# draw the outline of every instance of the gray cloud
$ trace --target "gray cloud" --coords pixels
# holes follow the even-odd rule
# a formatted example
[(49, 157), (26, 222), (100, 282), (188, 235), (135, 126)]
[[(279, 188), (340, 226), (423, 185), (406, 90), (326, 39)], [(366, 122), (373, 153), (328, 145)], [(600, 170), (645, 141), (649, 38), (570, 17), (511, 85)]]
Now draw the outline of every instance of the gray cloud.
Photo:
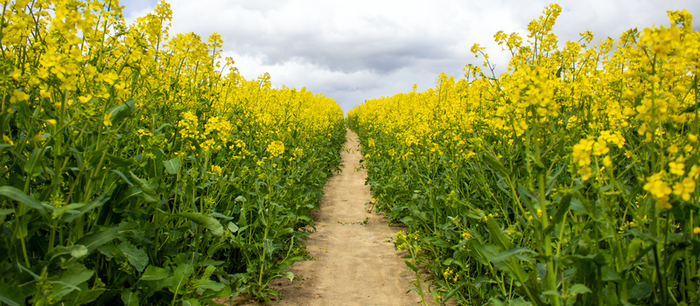
[[(225, 56), (232, 56), (242, 74), (248, 78), (254, 78), (268, 71), (272, 76), (273, 84), (299, 88), (304, 86), (315, 92), (322, 92), (335, 99), (346, 111), (367, 99), (408, 91), (415, 82), (420, 91), (433, 86), (440, 71), (461, 78), (465, 63), (481, 64), (468, 50), (475, 42), (485, 47), (499, 73), (507, 66), (508, 54), (493, 42), (493, 34), (498, 31), (517, 32), (525, 39), (527, 23), (539, 16), (549, 1), (450, 1), (446, 0), (422, 1), (369, 1), (283, 0), (271, 1), (249, 0), (228, 1), (222, 0), (201, 0), (197, 1), (173, 0), (171, 4), (174, 12), (171, 33), (195, 32), (205, 39), (213, 32), (218, 32), (224, 39)], [(640, 29), (653, 25), (668, 25), (666, 11), (685, 8), (700, 19), (700, 2), (687, 0), (669, 1), (658, 0), (584, 1), (559, 1), (563, 10), (553, 31), (560, 36), (560, 45), (567, 40), (578, 40), (578, 33), (589, 29), (595, 34), (596, 40), (610, 36), (616, 40), (624, 30), (636, 27)], [(155, 1), (121, 1), (128, 18), (132, 20), (155, 6)]]

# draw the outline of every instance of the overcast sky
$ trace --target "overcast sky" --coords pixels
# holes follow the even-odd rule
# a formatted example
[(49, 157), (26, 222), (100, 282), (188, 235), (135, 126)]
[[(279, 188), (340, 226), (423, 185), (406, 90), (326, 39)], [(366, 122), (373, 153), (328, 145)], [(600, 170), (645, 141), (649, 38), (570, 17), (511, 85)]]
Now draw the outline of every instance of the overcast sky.
[[(194, 32), (206, 40), (213, 31), (219, 33), (224, 39), (223, 56), (231, 56), (242, 75), (249, 80), (269, 71), (273, 86), (305, 87), (315, 93), (322, 93), (336, 100), (345, 112), (367, 99), (409, 91), (415, 82), (419, 91), (434, 87), (438, 74), (444, 72), (457, 78), (463, 77), (465, 64), (482, 64), (468, 51), (475, 42), (483, 45), (499, 72), (507, 66), (508, 54), (493, 42), (493, 36), (497, 31), (518, 32), (525, 38), (527, 23), (538, 17), (551, 1), (500, 0), (460, 1), (439, 0), (421, 1), (348, 0), (344, 1), (317, 0), (169, 0), (174, 14), (170, 34)], [(561, 47), (566, 40), (579, 40), (578, 34), (589, 29), (595, 34), (594, 43), (609, 36), (617, 40), (623, 31), (636, 27), (640, 29), (654, 25), (669, 25), (666, 10), (686, 9), (695, 16), (694, 29), (698, 30), (700, 23), (700, 0), (581, 0), (556, 2), (564, 9), (554, 28)], [(127, 23), (152, 11), (157, 0), (120, 0)]]

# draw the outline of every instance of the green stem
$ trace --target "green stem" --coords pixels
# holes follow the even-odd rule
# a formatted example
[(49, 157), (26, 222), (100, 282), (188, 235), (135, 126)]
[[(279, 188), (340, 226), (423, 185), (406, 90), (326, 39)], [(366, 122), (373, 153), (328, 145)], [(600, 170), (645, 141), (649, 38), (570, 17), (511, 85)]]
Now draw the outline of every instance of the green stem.
[(655, 244), (653, 248), (654, 261), (655, 267), (656, 276), (658, 280), (659, 288), (661, 295), (661, 301), (662, 305), (666, 306), (667, 304), (666, 288), (665, 287), (663, 278), (661, 272), (660, 264), (659, 263), (660, 257), (659, 255), (658, 244)]
[(258, 285), (262, 288), (262, 281), (265, 264), (266, 249), (265, 242), (267, 238), (269, 231), (269, 226), (266, 226), (265, 229), (263, 239), (262, 249), (263, 251), (260, 257), (260, 269), (258, 281)]
[[(551, 236), (543, 231), (548, 227), (548, 218), (545, 196), (545, 185), (544, 174), (539, 174), (538, 177), (540, 204), (542, 212), (542, 225), (543, 237), (547, 271), (546, 277), (547, 289), (553, 291), (557, 291), (556, 280), (556, 275), (551, 244)], [(552, 305), (556, 306), (560, 305), (559, 297), (555, 295), (549, 295), (549, 299)]]

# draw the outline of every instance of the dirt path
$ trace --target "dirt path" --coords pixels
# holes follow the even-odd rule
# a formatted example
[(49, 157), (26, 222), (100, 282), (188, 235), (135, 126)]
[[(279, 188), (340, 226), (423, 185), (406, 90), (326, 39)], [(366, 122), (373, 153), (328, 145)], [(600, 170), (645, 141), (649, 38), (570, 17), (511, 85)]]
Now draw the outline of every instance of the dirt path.
[[(287, 279), (275, 280), (271, 286), (283, 294), (281, 300), (273, 302), (272, 305), (310, 305), (414, 305), (421, 300), (415, 292), (405, 293), (412, 288), (413, 275), (408, 271), (401, 257), (403, 253), (395, 250), (388, 238), (393, 237), (400, 228), (389, 227), (386, 218), (376, 213), (368, 213), (366, 203), (371, 201), (370, 187), (365, 185), (366, 170), (359, 169), (361, 156), (358, 138), (354, 132), (348, 130), (346, 148), (341, 154), (343, 161), (343, 168), (342, 172), (330, 178), (324, 188), (324, 196), (321, 201), (320, 210), (314, 212), (316, 232), (311, 234), (306, 241), (307, 249), (312, 260), (296, 262), (290, 269), (297, 277), (291, 285)], [(361, 223), (368, 217), (366, 224)]]

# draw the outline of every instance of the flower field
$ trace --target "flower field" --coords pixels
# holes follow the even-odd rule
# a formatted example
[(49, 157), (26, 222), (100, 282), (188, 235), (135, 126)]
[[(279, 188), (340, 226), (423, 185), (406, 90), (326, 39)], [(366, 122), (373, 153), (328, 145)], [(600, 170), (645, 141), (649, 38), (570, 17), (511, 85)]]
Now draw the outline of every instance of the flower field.
[(436, 87), (420, 92), (413, 91), (366, 101), (348, 113), (348, 125), (360, 135), (376, 207), (409, 228), (395, 237), (395, 248), (406, 251), (406, 265), (423, 279), (422, 267), (427, 270), (428, 289), (416, 282), (420, 296), (430, 289), (437, 304), (452, 299), (462, 305), (691, 305), (700, 304), (700, 231), (698, 179), (700, 175), (700, 94), (697, 83), (700, 72), (700, 33), (693, 30), (692, 16), (685, 11), (669, 11), (670, 25), (623, 32), (618, 40), (608, 38), (594, 44), (592, 32), (583, 32), (579, 41), (560, 42), (551, 29), (562, 9), (554, 3), (527, 26), (527, 37), (499, 32), (493, 37), (512, 57), (505, 73), (495, 76), (485, 49), (475, 44), (471, 52), (484, 59), (484, 66), (466, 65), (464, 80), (440, 74)]
[[(198, 305), (243, 292), (263, 300), (277, 293), (267, 285), (275, 278), (293, 278), (287, 267), (303, 257), (303, 246), (299, 243), (308, 233), (299, 229), (311, 222), (308, 212), (317, 207), (327, 175), (338, 166), (340, 149), (345, 138), (343, 112), (333, 99), (301, 89), (272, 88), (268, 74), (254, 80), (245, 80), (233, 66), (232, 59), (221, 59), (222, 38), (215, 33), (205, 41), (193, 33), (168, 35), (172, 12), (168, 4), (161, 2), (153, 13), (125, 25), (118, 1), (5, 0), (0, 20), (0, 88), (2, 95), (0, 118), (0, 277), (0, 302), (10, 305), (112, 305)], [(224, 76), (223, 62), (231, 71)]]

